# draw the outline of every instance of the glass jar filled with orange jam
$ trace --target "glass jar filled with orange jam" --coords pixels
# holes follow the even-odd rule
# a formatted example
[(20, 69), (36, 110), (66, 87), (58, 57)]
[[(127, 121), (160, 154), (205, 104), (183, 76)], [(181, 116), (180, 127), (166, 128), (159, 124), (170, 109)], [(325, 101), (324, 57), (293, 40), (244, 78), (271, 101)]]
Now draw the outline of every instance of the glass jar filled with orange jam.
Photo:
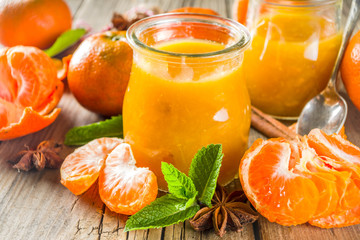
[(230, 20), (208, 15), (184, 14), (164, 14), (142, 20), (131, 26), (127, 33), (128, 40), (134, 51), (133, 65), (130, 79), (124, 101), (123, 110), (123, 120), (125, 141), (129, 143), (132, 147), (134, 155), (139, 165), (149, 167), (157, 176), (160, 189), (166, 190), (167, 186), (161, 171), (161, 162), (164, 161), (172, 164), (184, 173), (188, 172), (192, 159), (198, 150), (210, 144), (222, 144), (224, 156), (219, 178), (220, 184), (225, 184), (231, 181), (236, 174), (240, 160), (247, 146), (250, 123), (250, 101), (244, 79), (240, 70), (243, 59), (243, 53), (250, 43), (250, 33), (240, 24)]
[(338, 0), (266, 0), (260, 1), (252, 1), (256, 5), (249, 8), (250, 15), (247, 24), (251, 31), (253, 40), (251, 45), (245, 53), (244, 63), (245, 77), (252, 104), (263, 111), (278, 118), (291, 119), (296, 119), (299, 115), (306, 102), (322, 91), (329, 81), (342, 38), (342, 30), (340, 22), (342, 1)]

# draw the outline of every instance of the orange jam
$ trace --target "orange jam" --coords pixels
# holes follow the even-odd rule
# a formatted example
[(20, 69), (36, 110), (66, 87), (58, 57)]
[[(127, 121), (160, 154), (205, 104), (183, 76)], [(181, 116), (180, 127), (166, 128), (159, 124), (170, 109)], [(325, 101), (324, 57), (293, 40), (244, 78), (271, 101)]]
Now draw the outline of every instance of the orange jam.
[[(169, 162), (184, 173), (188, 173), (191, 162), (197, 151), (210, 144), (222, 144), (224, 156), (220, 173), (219, 181), (223, 184), (230, 182), (236, 175), (240, 160), (247, 146), (250, 123), (250, 99), (240, 69), (242, 58), (228, 59), (203, 63), (201, 58), (186, 57), (158, 59), (149, 52), (147, 57), (135, 54), (131, 77), (125, 97), (123, 109), (125, 141), (131, 144), (135, 158), (140, 165), (148, 167), (157, 175), (160, 189), (168, 189), (160, 168), (162, 161)], [(204, 53), (222, 50), (226, 46), (211, 41), (190, 39), (179, 39), (157, 44), (153, 48), (174, 53)]]
[(299, 11), (296, 13), (288, 13), (285, 11), (272, 15), (265, 15), (258, 20), (257, 24), (254, 28), (252, 44), (245, 54), (243, 67), (244, 67), (246, 81), (252, 104), (266, 113), (282, 118), (294, 118), (298, 117), (306, 102), (322, 91), (330, 78), (341, 41), (341, 35), (334, 22), (322, 16), (314, 16), (314, 14), (307, 14), (306, 11)]

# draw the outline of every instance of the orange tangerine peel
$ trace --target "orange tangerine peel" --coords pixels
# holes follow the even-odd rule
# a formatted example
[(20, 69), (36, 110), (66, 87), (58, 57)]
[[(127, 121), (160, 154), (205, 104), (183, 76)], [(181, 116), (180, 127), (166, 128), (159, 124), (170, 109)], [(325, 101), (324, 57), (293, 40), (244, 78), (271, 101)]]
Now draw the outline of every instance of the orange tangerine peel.
[(56, 58), (52, 58), (52, 60), (54, 63), (56, 67), (57, 71), (57, 76), (59, 80), (63, 80), (67, 77), (69, 66), (72, 56), (72, 54), (71, 54), (67, 56), (62, 58), (62, 60)]
[(60, 112), (60, 109), (55, 109), (63, 93), (64, 86), (61, 80), (57, 79), (57, 71), (55, 66), (51, 59), (41, 50), (34, 47), (17, 46), (10, 48), (0, 49), (0, 140), (7, 140), (23, 136), (40, 130), (48, 126), (56, 119)]
[(48, 126), (55, 121), (61, 110), (62, 109), (56, 108), (50, 113), (46, 115), (42, 115), (34, 110), (30, 107), (26, 107), (22, 113), (23, 113), (18, 122), (12, 123), (9, 125), (0, 129), (0, 140), (5, 140), (12, 139), (26, 135), (31, 133), (36, 132)]

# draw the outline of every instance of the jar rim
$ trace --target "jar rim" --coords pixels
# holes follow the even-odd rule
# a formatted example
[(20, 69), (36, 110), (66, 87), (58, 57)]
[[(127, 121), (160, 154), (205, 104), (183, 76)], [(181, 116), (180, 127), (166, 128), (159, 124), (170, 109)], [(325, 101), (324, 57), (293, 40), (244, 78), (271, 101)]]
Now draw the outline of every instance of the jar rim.
[[(291, 7), (314, 7), (328, 5), (333, 4), (337, 2), (339, 2), (339, 0), (265, 0), (266, 3), (276, 6)], [(295, 5), (293, 4), (296, 3)]]
[[(146, 50), (154, 54), (158, 54), (163, 56), (176, 57), (183, 57), (202, 58), (213, 57), (231, 53), (235, 51), (242, 50), (244, 51), (250, 45), (251, 37), (250, 33), (246, 27), (239, 23), (231, 19), (225, 18), (218, 16), (205, 14), (191, 13), (167, 13), (163, 14), (160, 14), (148, 17), (140, 20), (131, 25), (127, 31), (126, 36), (129, 43), (132, 47), (137, 49)], [(202, 53), (181, 53), (171, 52), (160, 50), (146, 44), (139, 39), (136, 33), (136, 30), (141, 29), (143, 30), (162, 22), (163, 21), (164, 23), (173, 21), (177, 23), (182, 22), (196, 22), (212, 24), (230, 29), (237, 31), (240, 36), (238, 40), (235, 43), (225, 47), (224, 49), (218, 51)]]

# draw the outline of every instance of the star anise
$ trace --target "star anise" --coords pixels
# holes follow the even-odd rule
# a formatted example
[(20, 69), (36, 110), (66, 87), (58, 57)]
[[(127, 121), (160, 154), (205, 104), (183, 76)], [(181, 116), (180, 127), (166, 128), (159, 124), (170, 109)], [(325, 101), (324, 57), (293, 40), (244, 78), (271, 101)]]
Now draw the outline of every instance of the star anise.
[(197, 231), (203, 231), (209, 229), (214, 228), (216, 234), (223, 237), (227, 230), (235, 231), (239, 232), (242, 231), (244, 225), (252, 223), (256, 221), (259, 215), (246, 203), (247, 199), (243, 191), (234, 191), (229, 194), (228, 195), (226, 191), (222, 186), (218, 185), (212, 200), (212, 207), (204, 207), (200, 209), (190, 221), (191, 226)]
[(115, 28), (120, 31), (123, 30), (127, 30), (129, 23), (124, 17), (123, 15), (116, 12), (114, 12), (113, 15), (111, 22), (112, 22), (114, 28)]
[(45, 168), (59, 168), (63, 162), (63, 158), (60, 157), (59, 154), (62, 148), (62, 144), (60, 144), (50, 140), (51, 141), (44, 141), (39, 144), (35, 150), (32, 150), (27, 147), (27, 150), (20, 151), (13, 159), (8, 162), (13, 163), (13, 167), (19, 170), (28, 171), (35, 167), (39, 172)]
[(116, 12), (113, 13), (113, 16), (111, 21), (114, 28), (120, 31), (122, 30), (126, 30), (134, 23), (144, 18), (159, 14), (163, 12), (159, 7), (145, 4), (141, 4), (139, 5), (134, 7), (128, 10), (125, 14), (121, 14)]

